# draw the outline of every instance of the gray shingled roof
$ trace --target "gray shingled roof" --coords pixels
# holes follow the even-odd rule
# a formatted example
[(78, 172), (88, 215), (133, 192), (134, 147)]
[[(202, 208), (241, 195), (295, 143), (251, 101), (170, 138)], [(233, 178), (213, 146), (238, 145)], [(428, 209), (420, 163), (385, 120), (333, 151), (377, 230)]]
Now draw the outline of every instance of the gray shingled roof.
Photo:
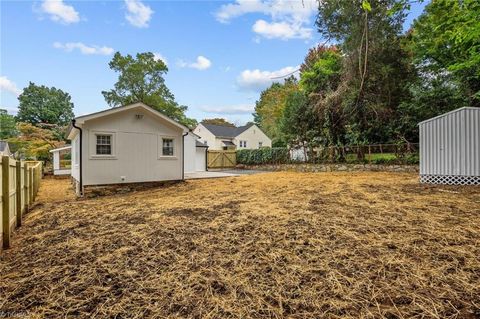
[(207, 124), (203, 123), (201, 124), (205, 127), (213, 134), (217, 137), (226, 137), (233, 138), (237, 136), (255, 124), (251, 123), (250, 123), (244, 126), (238, 127), (232, 127), (219, 125)]
[(0, 152), (3, 152), (8, 144), (8, 142), (4, 141), (0, 141)]

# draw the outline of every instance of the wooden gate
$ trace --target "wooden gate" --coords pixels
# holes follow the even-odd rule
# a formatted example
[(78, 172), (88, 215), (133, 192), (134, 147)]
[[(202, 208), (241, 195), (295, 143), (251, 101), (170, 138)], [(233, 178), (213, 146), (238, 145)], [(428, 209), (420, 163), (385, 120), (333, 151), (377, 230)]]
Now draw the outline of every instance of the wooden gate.
[(214, 150), (210, 150), (209, 149), (207, 159), (208, 157), (208, 168), (228, 168), (235, 167), (236, 165), (236, 151), (234, 150), (224, 150), (220, 151)]

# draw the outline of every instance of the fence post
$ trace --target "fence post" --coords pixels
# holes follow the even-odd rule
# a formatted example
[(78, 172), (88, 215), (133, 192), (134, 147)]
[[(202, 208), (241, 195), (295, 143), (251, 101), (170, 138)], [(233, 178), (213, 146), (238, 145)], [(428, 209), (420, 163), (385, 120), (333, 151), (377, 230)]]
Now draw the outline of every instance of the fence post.
[(368, 145), (368, 149), (369, 159), (369, 164), (371, 164), (371, 145)]
[(22, 223), (22, 208), (21, 201), (22, 197), (21, 182), (21, 161), (16, 161), (16, 191), (15, 195), (16, 201), (16, 217), (17, 227), (20, 227)]
[(28, 168), (27, 163), (24, 163), (24, 188), (22, 191), (22, 195), (24, 198), (24, 213), (28, 212), (29, 206), (29, 190), (28, 185), (29, 187), (29, 181)]
[(7, 156), (3, 156), (2, 159), (2, 201), (3, 203), (2, 208), (3, 236), (3, 248), (6, 249), (10, 247), (10, 213), (9, 215), (10, 207), (10, 201), (9, 196), (10, 190), (9, 179), (10, 179), (9, 172), (9, 168), (10, 158)]
[(29, 205), (31, 208), (31, 204), (32, 206), (34, 200), (33, 195), (33, 168), (31, 167), (28, 168), (29, 172)]

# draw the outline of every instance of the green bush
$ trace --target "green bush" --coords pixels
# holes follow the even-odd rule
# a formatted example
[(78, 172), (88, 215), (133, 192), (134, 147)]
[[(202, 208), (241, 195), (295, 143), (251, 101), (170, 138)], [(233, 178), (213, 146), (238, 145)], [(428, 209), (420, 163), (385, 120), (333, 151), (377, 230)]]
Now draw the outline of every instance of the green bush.
[(289, 163), (289, 153), (287, 148), (259, 148), (261, 149), (248, 150), (250, 149), (242, 150), (237, 150), (237, 164), (253, 165), (266, 164)]
[[(288, 148), (278, 147), (273, 148), (262, 148), (254, 150), (237, 150), (237, 163), (240, 164), (250, 165), (273, 164), (284, 164), (293, 163), (296, 162), (290, 159)], [(369, 155), (367, 153), (362, 161), (358, 159), (356, 154), (347, 154), (344, 162), (351, 164), (361, 163), (362, 164), (393, 165), (405, 164), (408, 165), (415, 165), (419, 163), (419, 158), (418, 154), (405, 154), (405, 156), (399, 157), (394, 153), (373, 153)], [(310, 163), (332, 163), (332, 161), (328, 158), (319, 158), (310, 156)], [(339, 161), (333, 160), (333, 163), (340, 163)]]

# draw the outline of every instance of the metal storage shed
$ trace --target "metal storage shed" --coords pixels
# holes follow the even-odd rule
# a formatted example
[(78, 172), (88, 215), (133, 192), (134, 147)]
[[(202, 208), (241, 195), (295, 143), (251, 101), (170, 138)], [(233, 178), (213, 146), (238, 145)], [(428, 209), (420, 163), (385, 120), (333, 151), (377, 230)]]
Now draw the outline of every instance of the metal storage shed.
[(423, 183), (466, 185), (480, 185), (480, 108), (474, 107), (463, 107), (419, 123), (420, 143), (420, 181)]

